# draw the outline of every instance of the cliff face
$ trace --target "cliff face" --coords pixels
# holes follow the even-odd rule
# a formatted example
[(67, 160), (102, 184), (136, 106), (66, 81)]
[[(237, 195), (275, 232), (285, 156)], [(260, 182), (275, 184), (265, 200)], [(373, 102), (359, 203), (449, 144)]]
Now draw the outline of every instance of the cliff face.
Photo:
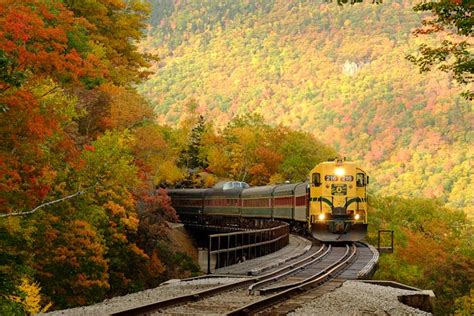
[(186, 115), (186, 104), (198, 103), (197, 111), (212, 118), (217, 126), (222, 126), (235, 115), (251, 112), (261, 113), (271, 124), (281, 124), (311, 132), (352, 160), (362, 160), (375, 180), (372, 187), (386, 195), (439, 197), (450, 206), (473, 212), (474, 193), (469, 189), (473, 183), (472, 125), (474, 118), (471, 104), (459, 96), (460, 90), (446, 74), (438, 72), (423, 74), (404, 57), (414, 52), (421, 42), (436, 40), (432, 38), (415, 38), (410, 31), (420, 25), (421, 16), (412, 11), (413, 1), (385, 1), (380, 5), (362, 4), (339, 6), (334, 3), (323, 4), (319, 1), (223, 1), (186, 2), (163, 0), (154, 0), (152, 16), (146, 40), (141, 43), (142, 49), (159, 54), (161, 61), (155, 66), (156, 74), (140, 87), (141, 93), (154, 103), (160, 122), (177, 123)]

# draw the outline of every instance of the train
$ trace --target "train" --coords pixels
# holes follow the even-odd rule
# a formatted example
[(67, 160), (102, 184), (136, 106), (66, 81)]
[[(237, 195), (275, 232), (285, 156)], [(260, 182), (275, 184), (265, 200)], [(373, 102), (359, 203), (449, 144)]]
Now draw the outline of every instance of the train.
[(204, 189), (167, 189), (172, 204), (181, 220), (187, 222), (207, 223), (213, 220), (220, 220), (235, 223), (242, 219), (255, 220), (278, 220), (288, 222), (294, 230), (299, 230), (312, 234), (314, 238), (323, 242), (352, 242), (364, 239), (367, 235), (368, 205), (367, 187), (369, 183), (369, 176), (357, 163), (345, 161), (343, 158), (320, 163), (311, 170), (308, 182), (260, 186), (251, 187), (246, 182), (234, 181), (221, 182), (212, 188)]

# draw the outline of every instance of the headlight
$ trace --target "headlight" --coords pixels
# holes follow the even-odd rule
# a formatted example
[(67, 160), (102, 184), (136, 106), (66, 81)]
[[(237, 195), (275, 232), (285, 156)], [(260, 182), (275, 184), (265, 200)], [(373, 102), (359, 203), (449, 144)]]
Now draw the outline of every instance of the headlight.
[(325, 215), (323, 213), (318, 215), (320, 216), (319, 217), (318, 216), (319, 220), (324, 220), (325, 219)]
[(356, 219), (354, 220), (359, 220), (360, 219), (360, 215), (358, 214), (356, 214), (354, 218)]
[(335, 169), (335, 173), (337, 176), (341, 176), (345, 175), (345, 171), (344, 168), (337, 168)]

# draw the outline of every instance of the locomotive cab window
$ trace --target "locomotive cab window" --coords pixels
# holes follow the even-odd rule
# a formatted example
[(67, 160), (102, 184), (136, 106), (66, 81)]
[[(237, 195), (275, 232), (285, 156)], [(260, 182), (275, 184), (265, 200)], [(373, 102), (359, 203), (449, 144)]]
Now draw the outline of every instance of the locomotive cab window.
[(365, 177), (363, 173), (357, 173), (356, 178), (356, 183), (357, 187), (364, 187), (365, 185)]
[(321, 180), (320, 173), (314, 173), (312, 176), (312, 182), (313, 186), (319, 187), (321, 184)]

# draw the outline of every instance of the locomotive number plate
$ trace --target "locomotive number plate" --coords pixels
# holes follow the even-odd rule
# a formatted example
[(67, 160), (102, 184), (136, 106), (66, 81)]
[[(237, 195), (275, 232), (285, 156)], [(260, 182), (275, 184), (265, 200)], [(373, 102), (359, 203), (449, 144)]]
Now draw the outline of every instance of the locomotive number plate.
[(345, 184), (332, 184), (331, 187), (331, 194), (334, 195), (347, 195), (347, 185)]

